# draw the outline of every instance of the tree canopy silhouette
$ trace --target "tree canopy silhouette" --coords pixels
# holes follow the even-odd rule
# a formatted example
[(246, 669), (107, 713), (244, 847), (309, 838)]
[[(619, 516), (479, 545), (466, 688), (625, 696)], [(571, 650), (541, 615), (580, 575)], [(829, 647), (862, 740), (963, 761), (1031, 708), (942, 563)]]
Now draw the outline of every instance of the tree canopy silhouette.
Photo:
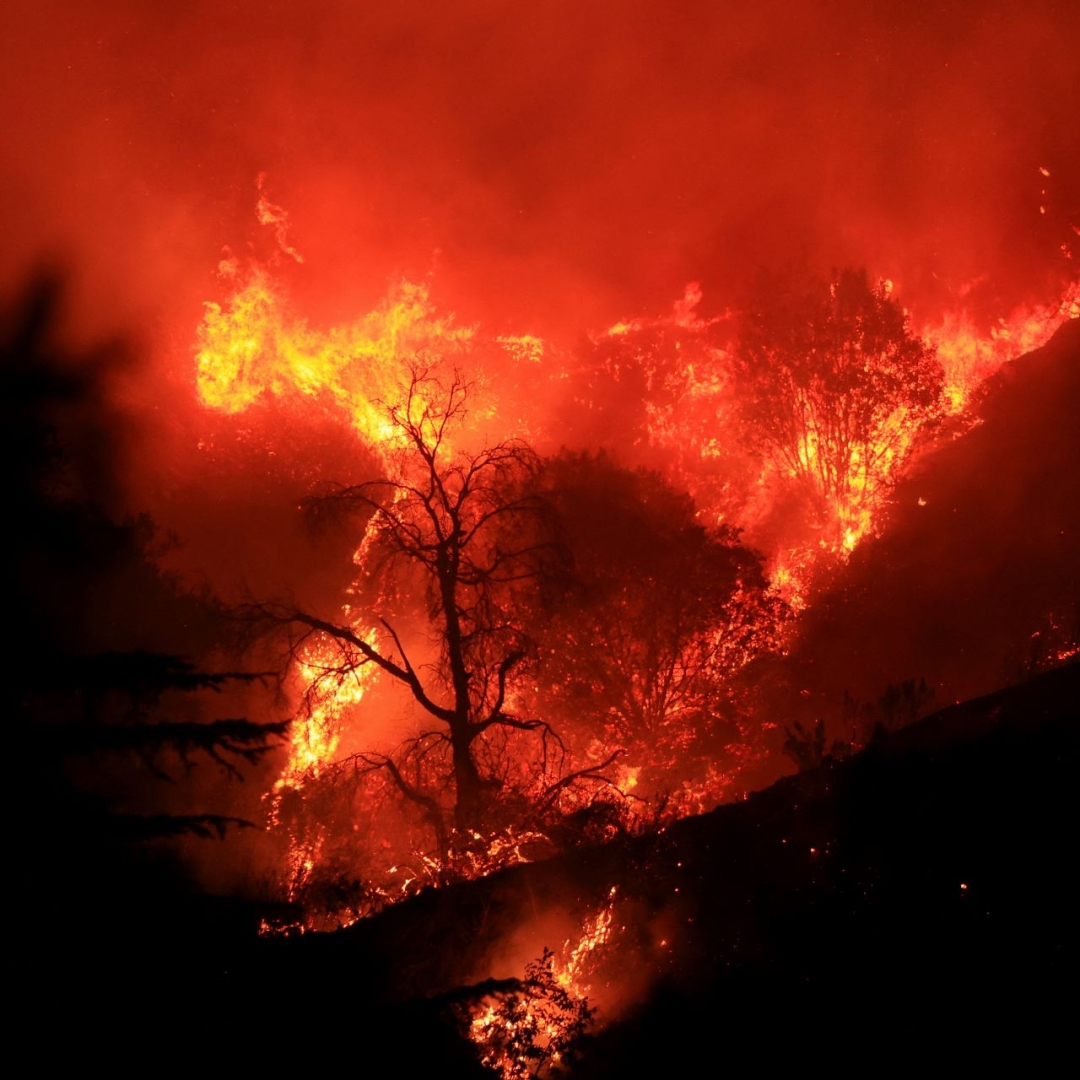
[(657, 472), (624, 469), (606, 455), (564, 453), (546, 463), (545, 484), (568, 560), (565, 573), (549, 581), (546, 626), (539, 645), (539, 698), (553, 714), (574, 717), (573, 727), (609, 750), (619, 747), (659, 785), (670, 781), (674, 764), (689, 771), (696, 756), (722, 759), (724, 749), (742, 738), (735, 679), (746, 664), (773, 642), (786, 608), (768, 590), (760, 556), (740, 544), (737, 531), (725, 525), (710, 529), (701, 524), (692, 498), (670, 486)]
[(23, 780), (22, 810), (30, 824), (18, 843), (25, 848), (35, 918), (55, 936), (76, 908), (80, 918), (127, 935), (167, 933), (160, 907), (184, 889), (177, 866), (151, 842), (182, 835), (215, 836), (248, 823), (226, 812), (173, 812), (159, 781), (180, 776), (199, 759), (212, 761), (232, 778), (261, 759), (285, 733), (286, 722), (259, 723), (240, 718), (204, 721), (186, 703), (194, 696), (260, 677), (247, 672), (208, 672), (174, 653), (135, 647), (151, 621), (163, 628), (205, 625), (208, 613), (160, 573), (149, 553), (155, 530), (148, 518), (123, 518), (114, 510), (116, 425), (106, 390), (110, 376), (127, 361), (124, 349), (116, 343), (80, 353), (58, 342), (60, 286), (43, 278), (0, 316), (0, 382), (2, 386), (1, 455), (9, 515), (6, 591), (19, 615), (18, 631), (6, 643), (13, 677), (4, 683), (17, 760)]

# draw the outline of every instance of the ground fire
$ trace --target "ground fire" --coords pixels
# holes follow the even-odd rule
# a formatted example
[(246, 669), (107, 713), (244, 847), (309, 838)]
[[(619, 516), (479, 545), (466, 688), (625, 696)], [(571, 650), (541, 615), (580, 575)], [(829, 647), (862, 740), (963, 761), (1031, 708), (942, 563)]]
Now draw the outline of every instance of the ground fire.
[[(228, 1013), (249, 1033), (286, 1001), (294, 1027), (412, 1048), (416, 1070), (516, 1080), (678, 1071), (697, 1056), (787, 1031), (791, 1047), (849, 1039), (849, 1062), (903, 1030), (905, 1002), (934, 1002), (911, 1030), (963, 1044), (976, 1028), (944, 1016), (948, 982), (992, 1018), (1054, 1016), (1052, 996), (1010, 997), (1009, 983), (1046, 985), (1072, 965), (1056, 892), (1035, 905), (1024, 881), (1057, 882), (1080, 634), (1076, 411), (1080, 347), (1075, 79), (1069, 50), (1080, 23), (1054, 3), (926, 6), (902, 20), (884, 3), (737, 11), (728, 4), (508, 7), (469, 0), (447, 5), (188, 6), (174, 13), (58, 0), (10, 20), (1, 160), (13, 194), (0, 331), (17, 624), (12, 701), (28, 763), (32, 934), (47, 943), (35, 984), (58, 1017), (94, 1000), (79, 1028), (103, 1055), (109, 1008), (94, 973), (118, 971), (117, 1015), (172, 1045), (188, 1023), (194, 1060)], [(282, 1028), (258, 1037), (260, 1064), (300, 1051)]]

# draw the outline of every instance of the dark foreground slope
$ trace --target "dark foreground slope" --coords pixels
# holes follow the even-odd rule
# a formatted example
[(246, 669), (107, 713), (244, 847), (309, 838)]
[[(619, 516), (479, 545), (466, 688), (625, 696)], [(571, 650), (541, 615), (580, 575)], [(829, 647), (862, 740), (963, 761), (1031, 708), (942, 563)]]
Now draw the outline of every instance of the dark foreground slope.
[(786, 780), (742, 806), (685, 823), (672, 839), (694, 911), (684, 958), (658, 983), (645, 1005), (598, 1035), (576, 1076), (658, 1075), (698, 1060), (803, 1064), (813, 1061), (872, 1071), (899, 1059), (924, 1065), (947, 1056), (964, 1068), (1014, 1055), (1029, 1066), (1070, 1046), (1078, 959), (1074, 875), (1077, 824), (1076, 791), (1080, 726), (1080, 667), (1051, 672), (1035, 682), (949, 709), (872, 745), (858, 757)]
[(177, 902), (172, 924), (121, 928), (74, 922), (87, 942), (76, 960), (41, 941), (19, 944), (30, 973), (16, 987), (35, 1024), (55, 1034), (34, 1051), (42, 1064), (105, 1063), (117, 1073), (172, 1065), (306, 1073), (347, 1066), (400, 1075), (483, 1076), (446, 1003), (466, 986), (489, 977), (520, 976), (524, 961), (561, 944), (616, 888), (615, 941), (591, 979), (598, 1004), (624, 999), (584, 1047), (574, 1077), (647, 1077), (694, 1071), (702, 1059), (713, 1069), (818, 1063), (843, 1073), (951, 1058), (967, 1069), (1011, 1057), (1038, 1073), (1040, 1060), (1071, 1050), (1078, 960), (1076, 926), (1077, 778), (1080, 767), (1080, 665), (1072, 664), (1018, 686), (951, 708), (876, 741), (855, 757), (786, 779), (744, 801), (674, 824), (662, 834), (632, 838), (425, 894), (339, 933), (273, 940), (257, 938), (241, 907)]
[(586, 1043), (575, 1077), (668, 1076), (706, 1061), (711, 1069), (818, 1063), (845, 1072), (949, 1058), (970, 1066), (1018, 1054), (1028, 1065), (1070, 1046), (1077, 962), (1075, 885), (1080, 667), (1072, 665), (1013, 688), (951, 708), (875, 742), (859, 755), (782, 781), (745, 801), (642, 837), (503, 872), (483, 881), (430, 892), (339, 933), (256, 943), (192, 989), (188, 1049), (193, 1053), (209, 1043), (242, 1062), (322, 1068), (342, 1057), (398, 1059), (403, 1075), (473, 1076), (467, 1045), (456, 1037), (444, 1003), (459, 985), (517, 972), (500, 968), (500, 951), (511, 938), (538, 954), (553, 926), (581, 919), (616, 886), (618, 941), (596, 983), (634, 984), (635, 999)]

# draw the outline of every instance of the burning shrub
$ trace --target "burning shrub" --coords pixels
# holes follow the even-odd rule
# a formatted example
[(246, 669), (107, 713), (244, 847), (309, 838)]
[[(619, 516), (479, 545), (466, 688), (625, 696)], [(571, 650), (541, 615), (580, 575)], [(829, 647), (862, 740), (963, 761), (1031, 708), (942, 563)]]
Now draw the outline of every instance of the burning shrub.
[(478, 1047), (483, 1064), (497, 1072), (505, 1080), (528, 1080), (559, 1075), (572, 1060), (575, 1049), (591, 1023), (594, 1012), (586, 997), (577, 995), (562, 983), (556, 973), (554, 952), (545, 948), (541, 957), (527, 964), (524, 980), (511, 980), (510, 986), (491, 994), (486, 1005), (469, 1017), (469, 1036)]

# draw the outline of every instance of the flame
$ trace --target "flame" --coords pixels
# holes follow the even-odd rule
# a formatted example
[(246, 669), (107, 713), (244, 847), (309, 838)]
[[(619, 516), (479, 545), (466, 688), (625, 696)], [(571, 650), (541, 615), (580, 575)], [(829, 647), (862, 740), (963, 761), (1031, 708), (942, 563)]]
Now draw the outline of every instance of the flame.
[(583, 924), (581, 935), (572, 946), (569, 939), (564, 941), (561, 956), (554, 965), (555, 976), (560, 985), (580, 998), (587, 998), (591, 990), (588, 980), (592, 978), (599, 952), (612, 940), (617, 894), (617, 887), (613, 886), (603, 907)]
[(593, 1019), (595, 1011), (589, 1007), (590, 981), (594, 977), (600, 960), (613, 938), (617, 888), (612, 887), (602, 908), (586, 920), (576, 941), (567, 938), (558, 954), (545, 950), (541, 960), (528, 966), (522, 994), (506, 999), (491, 995), (474, 1007), (468, 1021), (468, 1036), (479, 1050), (482, 1063), (506, 1080), (520, 1080), (545, 1074), (547, 1068), (558, 1066)]
[(944, 389), (950, 415), (961, 414), (968, 404), (975, 389), (1005, 363), (1044, 345), (1063, 324), (1080, 316), (1080, 282), (1072, 282), (1064, 290), (1058, 300), (1047, 304), (1018, 306), (1007, 316), (999, 318), (987, 331), (980, 331), (973, 316), (965, 310), (946, 314), (940, 322), (923, 327), (922, 336), (935, 347), (946, 374)]
[(265, 193), (264, 189), (266, 174), (261, 172), (256, 179), (259, 196), (256, 207), (256, 216), (259, 223), (273, 229), (279, 252), (302, 264), (304, 260), (303, 256), (288, 243), (287, 235), (290, 224), (289, 214), (285, 209), (270, 202)]
[[(341, 742), (343, 714), (362, 700), (374, 676), (374, 668), (368, 665), (343, 670), (333, 648), (327, 645), (307, 645), (298, 658), (294, 675), (305, 703), (303, 713), (292, 723), (288, 759), (268, 795), (268, 824), (272, 829), (284, 826), (282, 804), (287, 792), (299, 793), (333, 763)], [(296, 900), (318, 863), (325, 839), (320, 828), (290, 835), (286, 858), (289, 901)], [(374, 644), (374, 629), (367, 631), (366, 640)]]
[[(693, 282), (668, 316), (621, 321), (608, 329), (605, 337), (638, 344), (650, 391), (664, 391), (645, 403), (650, 444), (678, 453), (675, 481), (691, 492), (715, 522), (732, 517), (730, 483), (716, 490), (702, 483), (714, 461), (731, 452), (731, 404), (737, 392), (727, 375), (727, 348), (715, 344), (706, 333), (730, 314), (703, 321), (693, 313), (701, 298), (700, 286)], [(975, 389), (1005, 363), (1044, 345), (1064, 322), (1080, 317), (1080, 282), (1071, 282), (1052, 303), (1020, 306), (981, 332), (974, 317), (963, 308), (923, 325), (918, 334), (934, 350), (945, 374), (943, 390), (945, 416), (964, 413)], [(938, 418), (936, 410), (917, 418), (904, 408), (897, 408), (879, 424), (870, 442), (853, 447), (847, 487), (831, 495), (818, 548), (829, 556), (848, 556), (865, 537), (873, 535), (890, 490), (912, 450), (923, 426)], [(767, 464), (734, 508), (740, 524), (751, 529), (770, 512), (774, 497), (774, 481), (827, 475), (820, 433), (810, 425), (793, 448), (786, 474)], [(798, 610), (804, 607), (818, 557), (806, 547), (772, 552), (773, 587)], [(649, 355), (648, 331), (683, 332), (673, 346), (686, 355), (675, 379), (667, 374), (659, 384), (660, 357)], [(889, 297), (900, 291), (895, 282), (886, 279), (879, 284)]]
[[(372, 666), (351, 667), (347, 672), (341, 672), (335, 651), (328, 645), (308, 645), (297, 659), (296, 674), (308, 698), (308, 707), (302, 720), (293, 722), (289, 758), (281, 776), (274, 786), (276, 791), (288, 786), (299, 790), (307, 780), (317, 778), (321, 768), (332, 761), (340, 743), (340, 724), (342, 713), (362, 700), (375, 673)], [(374, 646), (376, 632), (370, 628), (363, 638)]]
[(772, 587), (779, 597), (797, 614), (807, 607), (807, 593), (809, 573), (805, 554), (795, 550), (779, 553), (772, 564), (770, 578)]
[(383, 404), (396, 401), (409, 364), (417, 358), (460, 355), (475, 338), (475, 328), (455, 325), (453, 316), (437, 315), (427, 286), (402, 280), (376, 308), (346, 327), (320, 332), (293, 314), (282, 291), (265, 267), (254, 267), (245, 283), (224, 303), (208, 302), (199, 332), (196, 360), (198, 394), (205, 406), (232, 414), (245, 410), (267, 395), (281, 398), (308, 397), (345, 416), (360, 435), (376, 447), (396, 438)]

